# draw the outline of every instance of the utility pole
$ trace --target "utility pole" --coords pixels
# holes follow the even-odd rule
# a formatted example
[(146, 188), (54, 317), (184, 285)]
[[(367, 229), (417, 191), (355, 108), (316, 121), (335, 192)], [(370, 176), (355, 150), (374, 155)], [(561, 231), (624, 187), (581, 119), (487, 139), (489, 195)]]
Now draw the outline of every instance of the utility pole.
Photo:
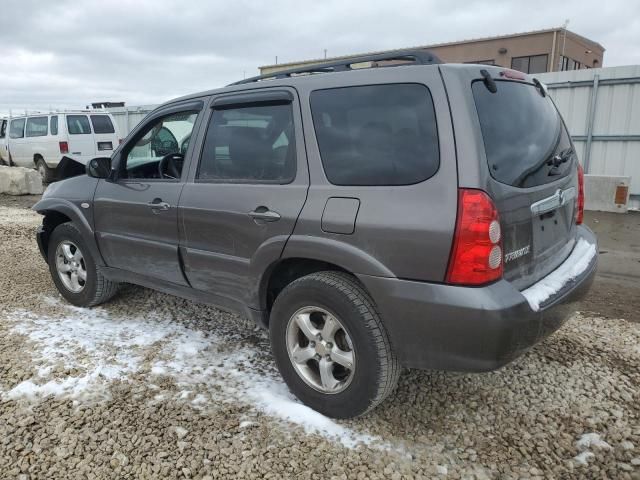
[(324, 59), (328, 58), (327, 57), (327, 49), (324, 49)]

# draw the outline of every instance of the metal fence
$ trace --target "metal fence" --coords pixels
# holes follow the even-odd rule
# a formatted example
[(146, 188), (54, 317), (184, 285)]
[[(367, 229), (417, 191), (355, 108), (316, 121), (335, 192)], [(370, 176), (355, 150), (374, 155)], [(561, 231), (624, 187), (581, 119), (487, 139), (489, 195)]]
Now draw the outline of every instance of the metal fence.
[(586, 173), (602, 175), (631, 176), (631, 208), (640, 209), (640, 65), (542, 74), (537, 77), (548, 86), (549, 92), (562, 114), (573, 139)]
[(112, 108), (108, 109), (113, 116), (118, 128), (119, 133), (124, 137), (149, 113), (157, 106), (154, 105), (146, 105), (142, 106), (136, 106), (117, 108)]

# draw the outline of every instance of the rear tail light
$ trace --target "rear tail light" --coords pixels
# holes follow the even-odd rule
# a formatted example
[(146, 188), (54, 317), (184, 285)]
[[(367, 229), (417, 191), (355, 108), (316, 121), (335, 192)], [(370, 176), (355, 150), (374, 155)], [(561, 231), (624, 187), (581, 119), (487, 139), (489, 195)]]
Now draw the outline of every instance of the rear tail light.
[(584, 204), (585, 200), (584, 193), (584, 173), (583, 168), (579, 163), (577, 170), (578, 176), (578, 195), (576, 209), (576, 213), (575, 220), (577, 225), (583, 224), (584, 210)]
[(69, 142), (59, 142), (59, 149), (61, 154), (66, 154), (69, 152), (68, 143)]
[(502, 244), (501, 229), (497, 210), (491, 199), (484, 191), (471, 189), (459, 189), (458, 212), (453, 244), (446, 279), (447, 283), (463, 285), (482, 285), (499, 279), (503, 276)]

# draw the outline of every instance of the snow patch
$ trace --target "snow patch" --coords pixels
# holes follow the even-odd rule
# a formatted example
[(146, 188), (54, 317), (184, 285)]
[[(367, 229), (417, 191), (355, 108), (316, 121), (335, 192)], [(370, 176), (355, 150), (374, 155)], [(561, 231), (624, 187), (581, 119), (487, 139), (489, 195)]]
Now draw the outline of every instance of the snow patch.
[(574, 457), (574, 459), (578, 464), (583, 465), (588, 465), (588, 460), (596, 456), (591, 452), (589, 451), (585, 451)]
[(568, 258), (555, 270), (535, 284), (521, 292), (527, 300), (531, 308), (535, 311), (539, 310), (541, 304), (558, 292), (569, 282), (580, 275), (586, 270), (597, 253), (596, 249), (596, 245), (589, 242), (585, 238), (580, 238)]
[(575, 444), (578, 449), (583, 450), (593, 447), (601, 449), (612, 449), (612, 446), (602, 439), (600, 435), (596, 433), (587, 433), (583, 434)]
[[(301, 404), (288, 390), (270, 361), (260, 350), (242, 339), (236, 330), (227, 333), (222, 327), (200, 331), (153, 312), (146, 312), (144, 317), (126, 317), (113, 315), (103, 308), (85, 309), (69, 306), (49, 297), (45, 302), (64, 309), (67, 314), (45, 316), (22, 310), (14, 311), (7, 319), (12, 322), (12, 332), (24, 335), (35, 344), (32, 355), (37, 375), (0, 394), (0, 399), (14, 400), (24, 398), (35, 401), (50, 395), (78, 400), (107, 398), (111, 381), (133, 381), (132, 377), (147, 376), (150, 390), (156, 392), (151, 404), (171, 399), (185, 401), (197, 409), (214, 408), (218, 402), (248, 403), (264, 414), (299, 426), (307, 433), (319, 434), (328, 439), (337, 441), (350, 449), (362, 444), (389, 449), (379, 438), (353, 430), (336, 422)], [(159, 375), (171, 377), (179, 389), (178, 393), (160, 391), (154, 380)]]

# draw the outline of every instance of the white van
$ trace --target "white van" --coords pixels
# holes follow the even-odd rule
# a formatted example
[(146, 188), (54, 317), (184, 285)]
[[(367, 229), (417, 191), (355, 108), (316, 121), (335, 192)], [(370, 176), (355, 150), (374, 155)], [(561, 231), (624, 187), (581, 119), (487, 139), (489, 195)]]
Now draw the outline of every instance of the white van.
[(0, 165), (9, 165), (8, 138), (8, 132), (7, 134), (8, 126), (8, 120), (4, 118), (0, 118)]
[(109, 156), (117, 147), (120, 140), (113, 117), (109, 113), (98, 111), (79, 111), (44, 114), (32, 114), (25, 116), (10, 118), (8, 130), (8, 147), (13, 165), (38, 169), (45, 183), (51, 182), (56, 177), (56, 169), (61, 160), (66, 157), (86, 165), (91, 159), (101, 156)]

